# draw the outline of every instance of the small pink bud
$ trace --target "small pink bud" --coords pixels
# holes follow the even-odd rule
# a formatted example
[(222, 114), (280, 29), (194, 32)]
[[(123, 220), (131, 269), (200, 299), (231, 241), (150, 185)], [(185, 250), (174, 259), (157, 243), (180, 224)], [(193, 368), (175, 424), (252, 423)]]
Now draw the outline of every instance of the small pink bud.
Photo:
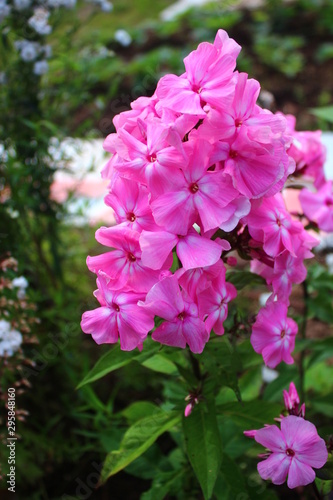
[(226, 259), (226, 263), (230, 266), (233, 267), (237, 265), (237, 261), (236, 257), (231, 256)]
[(185, 417), (188, 417), (192, 412), (193, 407), (191, 403), (189, 403), (186, 407), (184, 413)]
[(305, 404), (304, 402), (301, 406), (300, 411), (300, 416), (303, 418), (305, 418)]

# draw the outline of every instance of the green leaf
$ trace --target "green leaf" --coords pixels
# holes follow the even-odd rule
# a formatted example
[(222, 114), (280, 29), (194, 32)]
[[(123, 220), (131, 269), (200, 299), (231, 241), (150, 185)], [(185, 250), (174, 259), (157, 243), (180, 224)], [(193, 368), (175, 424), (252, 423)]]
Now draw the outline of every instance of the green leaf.
[(311, 401), (311, 407), (312, 407), (317, 411), (331, 418), (333, 414), (333, 401), (332, 394), (329, 394), (329, 395), (317, 397), (318, 398), (312, 398)]
[(189, 417), (183, 417), (183, 425), (187, 454), (194, 471), (199, 482), (204, 495), (205, 500), (207, 500), (211, 498), (215, 483), (219, 472), (222, 459), (222, 446), (216, 418), (214, 401), (208, 401), (206, 404), (202, 403), (196, 406)]
[(262, 427), (266, 423), (273, 423), (273, 419), (280, 414), (283, 405), (260, 400), (255, 400), (241, 403), (237, 402), (227, 403), (222, 405), (218, 405), (217, 408), (219, 415), (231, 416), (233, 421), (244, 429), (257, 428)]
[(118, 345), (117, 345), (111, 350), (103, 355), (97, 362), (93, 368), (84, 378), (77, 387), (78, 389), (101, 378), (107, 374), (122, 367), (135, 360), (140, 363), (144, 362), (159, 350), (159, 345), (153, 342), (146, 341), (144, 344), (143, 351), (141, 352), (137, 350), (131, 351), (121, 351)]
[(109, 477), (115, 474), (127, 466), (146, 451), (157, 439), (162, 434), (178, 424), (180, 420), (180, 416), (178, 412), (168, 412), (158, 409), (155, 413), (136, 422), (127, 430), (121, 442), (119, 450), (113, 451), (108, 454), (104, 463), (100, 478), (101, 483), (105, 482)]
[(237, 290), (241, 290), (243, 288), (248, 285), (260, 285), (265, 284), (265, 280), (260, 276), (250, 272), (251, 271), (246, 271), (228, 270), (226, 273), (226, 281), (233, 283)]
[(317, 108), (311, 108), (309, 112), (316, 116), (329, 122), (333, 122), (333, 106), (327, 106), (323, 107)]
[(150, 490), (146, 492), (141, 495), (140, 500), (164, 500), (168, 494), (175, 494), (180, 491), (184, 483), (185, 478), (183, 477), (186, 471), (182, 469), (183, 470), (178, 471), (160, 472), (155, 477), (152, 483)]
[(242, 499), (244, 494), (244, 499), (248, 497), (245, 492), (247, 491), (244, 476), (241, 470), (236, 464), (228, 455), (224, 454), (223, 457), (223, 461), (220, 473), (217, 480), (216, 485), (214, 492), (217, 498), (225, 500), (234, 500), (239, 494)]
[(152, 403), (147, 401), (139, 401), (135, 402), (123, 410), (122, 413), (125, 417), (131, 424), (139, 420), (149, 416), (153, 414), (157, 411), (159, 411), (159, 407)]
[(171, 361), (168, 358), (161, 354), (155, 354), (143, 362), (142, 363), (143, 366), (154, 371), (165, 374), (173, 374), (177, 373), (177, 366)]

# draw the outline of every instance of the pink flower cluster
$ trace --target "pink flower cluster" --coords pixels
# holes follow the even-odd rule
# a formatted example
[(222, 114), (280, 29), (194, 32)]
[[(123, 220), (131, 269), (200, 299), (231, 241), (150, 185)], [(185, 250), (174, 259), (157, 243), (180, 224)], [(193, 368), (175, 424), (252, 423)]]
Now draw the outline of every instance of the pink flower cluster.
[(262, 353), (267, 364), (273, 368), (282, 360), (290, 363), (297, 327), (293, 320), (286, 318), (292, 284), (303, 281), (307, 272), (302, 261), (312, 255), (310, 251), (315, 241), (304, 229), (301, 223), (292, 219), (285, 207), (281, 192), (288, 176), (296, 170), (295, 154), (291, 155), (292, 137), (287, 131), (287, 121), (282, 114), (274, 114), (256, 104), (260, 88), (258, 82), (235, 70), (240, 46), (223, 31), (219, 30), (213, 43), (202, 43), (184, 59), (185, 71), (181, 76), (167, 75), (160, 79), (153, 97), (141, 97), (131, 104), (131, 109), (113, 118), (116, 131), (105, 139), (104, 148), (113, 155), (101, 173), (103, 177), (110, 180), (110, 191), (104, 201), (115, 211), (116, 227), (101, 227), (96, 234), (97, 241), (111, 249), (107, 252), (87, 259), (88, 268), (97, 275), (97, 297), (101, 307), (83, 314), (81, 326), (84, 332), (91, 334), (97, 343), (116, 343), (119, 337), (121, 349), (128, 350), (141, 347), (157, 316), (163, 320), (151, 335), (154, 340), (163, 344), (183, 348), (188, 345), (192, 352), (201, 353), (213, 330), (218, 336), (224, 333), (223, 324), (228, 314), (228, 303), (236, 297), (236, 288), (226, 281), (226, 264), (235, 265), (235, 257), (227, 254), (235, 249), (252, 259), (252, 270), (265, 278), (273, 293), (268, 305), (259, 314), (253, 330), (252, 343), (256, 351)]
[(287, 115), (287, 131), (291, 134), (293, 141), (287, 153), (295, 160), (296, 166), (296, 174), (301, 175), (312, 184), (311, 190), (306, 188), (302, 189), (300, 193), (299, 198), (304, 214), (308, 220), (317, 225), (319, 229), (328, 232), (333, 232), (333, 195), (332, 182), (326, 179), (323, 167), (326, 159), (326, 152), (325, 148), (320, 141), (321, 131), (316, 131), (312, 132), (308, 131), (299, 132), (295, 130), (295, 119), (292, 115)]
[(258, 430), (244, 431), (245, 435), (254, 439), (269, 451), (259, 456), (266, 459), (258, 463), (258, 472), (264, 480), (270, 479), (276, 486), (284, 483), (288, 475), (287, 484), (289, 488), (294, 488), (312, 483), (315, 479), (316, 474), (313, 468), (317, 469), (324, 466), (328, 458), (328, 453), (325, 442), (318, 434), (315, 425), (304, 419), (305, 411), (304, 403), (299, 411), (298, 406), (300, 402), (295, 385), (291, 382), (289, 392), (283, 391), (285, 405), (288, 415), (275, 419), (280, 421), (280, 428), (275, 425), (267, 425), (263, 428)]

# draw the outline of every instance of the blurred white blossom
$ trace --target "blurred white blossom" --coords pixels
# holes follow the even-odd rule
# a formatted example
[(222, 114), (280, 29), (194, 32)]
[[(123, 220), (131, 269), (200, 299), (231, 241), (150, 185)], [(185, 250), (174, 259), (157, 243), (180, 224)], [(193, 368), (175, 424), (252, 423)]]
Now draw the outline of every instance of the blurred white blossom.
[(39, 34), (43, 35), (47, 35), (51, 33), (52, 29), (52, 28), (48, 23), (48, 19), (50, 15), (49, 11), (43, 7), (39, 7), (34, 10), (34, 15), (28, 20), (28, 24)]
[(48, 70), (48, 62), (45, 60), (41, 60), (43, 61), (37, 61), (34, 65), (33, 71), (35, 75), (41, 75), (45, 74)]
[(333, 254), (331, 253), (329, 254), (327, 254), (325, 259), (328, 267), (328, 271), (330, 275), (333, 275)]
[(0, 356), (12, 356), (19, 348), (22, 343), (23, 338), (20, 332), (14, 329), (8, 329), (4, 331), (0, 331)]
[(37, 58), (41, 48), (40, 44), (33, 42), (26, 41), (20, 50), (20, 55), (23, 61), (27, 62), (31, 62)]
[(121, 45), (125, 47), (129, 46), (131, 44), (132, 40), (132, 39), (129, 33), (123, 29), (120, 29), (116, 31), (114, 35), (114, 39)]
[(13, 279), (12, 284), (14, 288), (18, 288), (17, 295), (18, 298), (20, 299), (24, 299), (26, 294), (26, 289), (28, 286), (28, 282), (24, 276), (20, 276)]

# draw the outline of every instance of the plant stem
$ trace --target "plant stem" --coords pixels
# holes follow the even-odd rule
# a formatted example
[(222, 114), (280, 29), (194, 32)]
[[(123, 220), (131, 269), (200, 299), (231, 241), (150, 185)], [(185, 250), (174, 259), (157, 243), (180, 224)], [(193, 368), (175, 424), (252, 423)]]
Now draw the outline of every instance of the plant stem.
[[(308, 301), (309, 297), (306, 279), (302, 284), (303, 289), (304, 307), (302, 321), (300, 329), (300, 335), (302, 339), (306, 338), (307, 317), (308, 315)], [(300, 387), (300, 391), (301, 401), (305, 404), (305, 394), (304, 385), (305, 373), (304, 369), (305, 353), (305, 349), (302, 349), (300, 356), (299, 365)]]
[(322, 500), (323, 498), (321, 494), (318, 489), (317, 485), (316, 485), (315, 481), (313, 481), (312, 486), (315, 498), (318, 500)]
[(200, 367), (198, 360), (194, 357), (191, 351), (189, 349), (189, 356), (190, 360), (193, 370), (193, 372), (196, 378), (200, 381), (202, 380), (202, 377)]

